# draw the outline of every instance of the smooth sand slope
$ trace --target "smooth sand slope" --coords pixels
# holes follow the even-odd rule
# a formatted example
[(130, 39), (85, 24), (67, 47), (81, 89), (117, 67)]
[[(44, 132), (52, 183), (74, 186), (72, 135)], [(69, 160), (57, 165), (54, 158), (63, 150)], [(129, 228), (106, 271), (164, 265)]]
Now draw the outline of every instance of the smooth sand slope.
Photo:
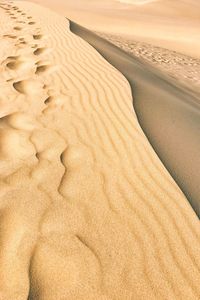
[(140, 127), (133, 109), (131, 91), (127, 80), (109, 64), (88, 44), (70, 32), (68, 20), (49, 10), (28, 2), (19, 1), (15, 2), (0, 2), (0, 29), (1, 41), (0, 54), (1, 68), (0, 79), (1, 135), (0, 159), (1, 184), (0, 195), (1, 214), (0, 227), (0, 299), (11, 300), (39, 299), (43, 300), (112, 299), (200, 299), (200, 282), (199, 221), (182, 193), (167, 172), (155, 154)]

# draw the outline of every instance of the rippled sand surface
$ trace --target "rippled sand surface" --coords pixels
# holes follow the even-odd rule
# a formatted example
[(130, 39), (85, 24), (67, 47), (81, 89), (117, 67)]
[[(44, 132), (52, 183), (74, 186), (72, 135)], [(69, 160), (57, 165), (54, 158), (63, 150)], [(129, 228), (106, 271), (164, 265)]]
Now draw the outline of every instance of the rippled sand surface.
[(113, 299), (196, 299), (200, 299), (200, 240), (199, 221), (187, 200), (159, 160), (139, 126), (132, 104), (132, 94), (127, 80), (89, 45), (70, 31), (68, 20), (50, 10), (29, 2), (21, 1), (0, 1), (0, 106), (1, 110), (0, 129), (0, 206), (1, 210), (0, 229), (0, 299), (7, 300), (59, 300), (96, 299), (100, 300)]

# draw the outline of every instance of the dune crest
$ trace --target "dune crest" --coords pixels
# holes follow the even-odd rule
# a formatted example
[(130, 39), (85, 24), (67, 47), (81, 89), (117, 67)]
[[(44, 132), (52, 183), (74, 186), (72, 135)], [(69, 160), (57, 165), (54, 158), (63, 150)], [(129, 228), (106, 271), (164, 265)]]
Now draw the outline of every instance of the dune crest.
[(47, 9), (32, 3), (23, 1), (0, 1), (0, 31), (2, 46), (0, 50), (1, 85), (0, 104), (1, 109), (0, 130), (0, 172), (1, 176), (0, 202), (1, 208), (0, 233), (0, 299), (30, 300), (81, 299), (200, 299), (200, 286), (199, 221), (181, 191), (167, 172), (154, 152), (139, 125), (132, 106), (132, 96), (128, 82), (117, 70), (108, 63), (87, 43), (70, 32), (68, 20)]

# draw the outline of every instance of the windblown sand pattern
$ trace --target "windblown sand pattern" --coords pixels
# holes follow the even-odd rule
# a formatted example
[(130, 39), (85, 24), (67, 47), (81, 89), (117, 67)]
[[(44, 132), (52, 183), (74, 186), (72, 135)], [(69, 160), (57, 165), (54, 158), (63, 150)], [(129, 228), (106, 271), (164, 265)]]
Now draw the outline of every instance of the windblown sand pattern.
[(132, 106), (132, 96), (127, 80), (98, 54), (91, 46), (70, 32), (68, 21), (64, 18), (45, 8), (23, 1), (11, 2), (0, 2), (0, 33), (1, 37), (0, 60), (0, 105), (1, 109), (0, 130), (0, 170), (1, 178), (0, 201), (1, 208), (0, 233), (0, 299), (11, 300), (39, 299), (43, 300), (112, 299), (200, 299), (200, 240), (199, 221), (182, 193), (161, 163), (141, 130)]
[(125, 37), (104, 33), (97, 32), (97, 34), (111, 42), (117, 46), (130, 53), (140, 58), (166, 73), (170, 76), (174, 78), (178, 81), (184, 84), (192, 86), (196, 90), (200, 88), (200, 59), (188, 56), (174, 51), (159, 47), (146, 43), (132, 40)]

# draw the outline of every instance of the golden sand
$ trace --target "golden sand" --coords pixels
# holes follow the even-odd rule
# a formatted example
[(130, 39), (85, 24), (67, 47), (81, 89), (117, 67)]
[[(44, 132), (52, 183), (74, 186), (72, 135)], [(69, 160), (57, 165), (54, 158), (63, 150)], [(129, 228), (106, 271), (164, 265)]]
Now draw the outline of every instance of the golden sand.
[(84, 41), (70, 32), (68, 20), (50, 10), (29, 2), (22, 1), (12, 2), (0, 2), (0, 33), (1, 37), (0, 60), (0, 106), (1, 110), (0, 129), (0, 172), (1, 176), (0, 203), (1, 207), (0, 234), (0, 300), (23, 300), (27, 299), (56, 300), (96, 299), (100, 300), (157, 299), (200, 299), (200, 282), (199, 221), (187, 200), (159, 160), (139, 126), (132, 104), (132, 94), (127, 80)]
[(159, 47), (143, 42), (136, 41), (124, 37), (119, 35), (105, 34), (107, 33), (97, 32), (97, 34), (125, 51), (139, 58), (143, 61), (148, 63), (162, 71), (163, 73), (168, 75), (177, 81), (182, 83), (183, 85), (199, 92), (200, 82), (200, 59), (196, 58), (174, 51), (165, 48)]
[[(85, 27), (93, 31), (97, 31), (112, 34), (117, 34), (124, 38), (142, 42), (146, 42), (154, 45), (183, 53), (190, 56), (200, 58), (200, 4), (199, 0), (157, 0), (153, 1), (137, 0), (126, 0), (126, 3), (119, 0), (43, 0), (33, 0), (31, 1), (52, 9), (60, 14)], [(143, 2), (143, 5), (135, 5), (139, 3)]]

